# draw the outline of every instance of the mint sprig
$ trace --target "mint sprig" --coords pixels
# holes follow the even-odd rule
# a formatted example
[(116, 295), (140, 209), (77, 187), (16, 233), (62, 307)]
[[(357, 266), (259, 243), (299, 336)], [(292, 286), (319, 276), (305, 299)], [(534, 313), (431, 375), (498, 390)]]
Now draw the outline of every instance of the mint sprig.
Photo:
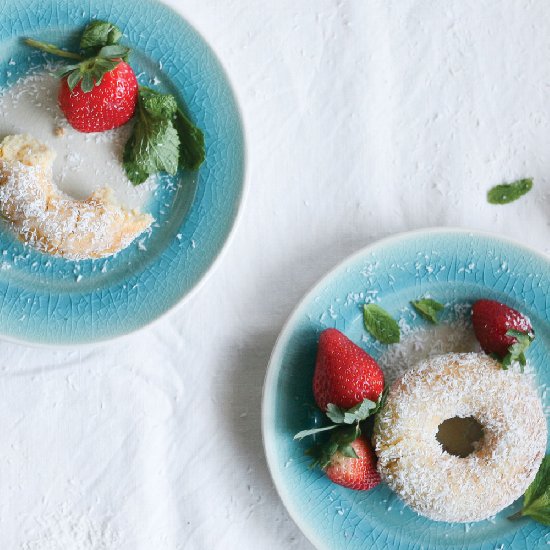
[(179, 165), (192, 170), (197, 169), (205, 158), (204, 139), (201, 129), (196, 128), (185, 116), (186, 126), (184, 130), (178, 121), (184, 116), (179, 109), (176, 100), (173, 95), (161, 93), (146, 87), (140, 87), (139, 91), (133, 132), (125, 146), (123, 157), (123, 163), (128, 177), (134, 185), (142, 184), (150, 175), (163, 170), (171, 175), (175, 174)]
[(550, 525), (550, 455), (546, 455), (543, 460), (535, 478), (524, 494), (523, 506), (521, 510), (507, 519), (513, 520), (524, 516), (528, 516), (537, 521), (545, 525)]
[(532, 189), (533, 181), (531, 178), (525, 178), (506, 184), (497, 185), (490, 189), (487, 194), (487, 199), (490, 204), (501, 205), (510, 203), (520, 198)]
[(138, 100), (136, 109), (135, 124), (133, 132), (125, 146), (123, 157), (123, 164), (129, 179), (135, 185), (142, 183), (151, 175), (160, 171), (164, 171), (172, 175), (177, 172), (179, 153), (179, 137), (173, 123), (173, 119), (177, 110), (177, 103), (172, 95), (159, 93), (145, 87), (140, 87), (138, 94)]
[(364, 305), (363, 314), (364, 325), (366, 329), (375, 339), (384, 344), (391, 344), (400, 342), (400, 333), (399, 326), (395, 320), (380, 306), (371, 303)]
[(520, 366), (521, 372), (523, 372), (526, 362), (525, 352), (534, 340), (535, 336), (532, 332), (519, 331), (514, 329), (510, 329), (506, 332), (506, 336), (515, 338), (517, 340), (508, 348), (508, 352), (504, 357), (501, 362), (503, 370), (507, 370), (511, 366), (513, 362), (518, 362)]
[(444, 305), (430, 298), (426, 298), (414, 301), (411, 301), (411, 304), (416, 311), (425, 319), (434, 324), (438, 324), (438, 316), (443, 309), (444, 309)]

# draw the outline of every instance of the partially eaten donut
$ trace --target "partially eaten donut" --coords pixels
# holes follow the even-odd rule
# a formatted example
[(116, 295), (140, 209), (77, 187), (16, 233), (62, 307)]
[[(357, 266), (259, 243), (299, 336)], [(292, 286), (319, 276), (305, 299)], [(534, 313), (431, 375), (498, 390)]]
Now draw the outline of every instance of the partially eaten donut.
[(28, 135), (12, 135), (5, 138), (0, 144), (0, 214), (24, 242), (42, 252), (74, 260), (93, 259), (112, 255), (127, 247), (135, 238), (148, 229), (154, 220), (149, 214), (127, 209), (116, 203), (111, 189), (107, 187), (97, 190), (86, 200), (77, 200), (63, 193), (53, 182), (52, 166), (55, 155), (46, 145)]

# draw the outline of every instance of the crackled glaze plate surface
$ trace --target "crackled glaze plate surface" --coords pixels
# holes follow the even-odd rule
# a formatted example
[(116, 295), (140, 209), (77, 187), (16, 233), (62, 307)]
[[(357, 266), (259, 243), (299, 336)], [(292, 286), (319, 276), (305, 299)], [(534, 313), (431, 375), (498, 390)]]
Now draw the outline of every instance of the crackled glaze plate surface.
[(149, 323), (171, 308), (192, 290), (204, 276), (220, 253), (232, 229), (241, 200), (244, 182), (244, 139), (239, 110), (224, 70), (209, 47), (193, 28), (167, 7), (153, 1), (125, 2), (106, 0), (82, 3), (75, 0), (0, 0), (0, 89), (6, 90), (29, 72), (45, 67), (49, 58), (40, 52), (31, 53), (20, 41), (25, 35), (76, 50), (80, 30), (92, 19), (105, 19), (119, 26), (124, 32), (123, 42), (132, 48), (131, 62), (140, 82), (173, 94), (186, 105), (189, 115), (205, 134), (206, 160), (197, 173), (180, 173), (173, 177), (161, 175), (157, 190), (145, 209), (153, 214), (157, 222), (145, 242), (133, 244), (115, 257), (101, 260), (75, 262), (47, 256), (23, 246), (4, 225), (0, 227), (0, 240), (3, 254), (0, 265), (0, 336), (14, 340), (45, 344), (70, 344), (100, 341), (128, 333)]
[(319, 332), (328, 327), (336, 327), (380, 361), (388, 350), (373, 341), (363, 328), (361, 307), (367, 301), (377, 301), (400, 322), (402, 331), (410, 335), (430, 328), (408, 308), (409, 301), (428, 294), (440, 302), (449, 304), (442, 318), (443, 324), (466, 332), (470, 330), (467, 313), (472, 302), (483, 297), (501, 300), (530, 315), (537, 337), (529, 353), (530, 367), (534, 370), (547, 416), (549, 407), (544, 385), (549, 384), (548, 353), (550, 346), (550, 300), (550, 263), (547, 258), (519, 245), (490, 235), (449, 230), (433, 230), (406, 234), (379, 242), (359, 252), (334, 269), (306, 295), (285, 325), (272, 354), (264, 387), (262, 422), (265, 451), (272, 476), (282, 499), (296, 523), (316, 546), (323, 549), (395, 549), (402, 550), (441, 548), (494, 550), (499, 548), (530, 549), (546, 547), (550, 540), (549, 529), (528, 519), (512, 522), (505, 518), (520, 508), (520, 502), (516, 502), (493, 518), (478, 523), (458, 524), (435, 522), (419, 516), (405, 505), (383, 484), (368, 492), (352, 491), (331, 483), (319, 470), (310, 470), (304, 452), (311, 444), (309, 440), (293, 441), (293, 435), (300, 430), (317, 424), (322, 420), (314, 405), (311, 384)]

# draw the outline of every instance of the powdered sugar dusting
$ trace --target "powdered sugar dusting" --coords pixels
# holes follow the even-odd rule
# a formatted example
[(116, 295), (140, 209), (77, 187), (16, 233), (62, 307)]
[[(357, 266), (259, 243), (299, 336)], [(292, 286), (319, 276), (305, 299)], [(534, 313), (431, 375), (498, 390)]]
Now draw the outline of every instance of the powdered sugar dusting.
[(390, 385), (410, 368), (420, 361), (439, 355), (452, 352), (461, 353), (482, 351), (470, 325), (464, 317), (459, 317), (455, 319), (446, 321), (436, 326), (411, 328), (402, 317), (399, 321), (401, 336), (400, 343), (387, 347), (387, 349), (379, 359), (379, 363), (385, 375), (386, 383)]
[(53, 154), (45, 145), (28, 136), (8, 136), (1, 142), (0, 167), (0, 205), (2, 214), (26, 243), (44, 252), (73, 259), (95, 258), (112, 255), (128, 245), (136, 236), (144, 231), (152, 222), (151, 216), (134, 211), (128, 211), (115, 204), (112, 199), (112, 191), (107, 188), (97, 190), (87, 201), (78, 201), (60, 193), (52, 179), (52, 166)]

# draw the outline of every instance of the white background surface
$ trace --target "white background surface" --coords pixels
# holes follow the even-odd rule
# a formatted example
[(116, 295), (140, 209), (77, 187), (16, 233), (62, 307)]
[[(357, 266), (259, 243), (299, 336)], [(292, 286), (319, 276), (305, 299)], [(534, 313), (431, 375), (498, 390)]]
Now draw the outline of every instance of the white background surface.
[[(261, 388), (270, 351), (286, 317), (306, 290), (330, 268), (352, 252), (380, 237), (406, 230), (437, 225), (465, 226), (501, 233), (546, 252), (550, 249), (548, 224), (550, 163), (550, 4), (542, 0), (479, 1), (243, 0), (171, 0), (171, 4), (203, 34), (226, 66), (242, 107), (247, 133), (249, 165), (247, 202), (230, 246), (200, 291), (174, 312), (150, 328), (111, 344), (67, 351), (43, 350), (2, 343), (0, 377), (0, 547), (8, 549), (265, 549), (310, 547), (283, 509), (268, 475), (261, 444), (260, 421)], [(520, 202), (500, 207), (486, 205), (485, 192), (492, 185), (524, 176), (535, 177), (535, 189)]]

